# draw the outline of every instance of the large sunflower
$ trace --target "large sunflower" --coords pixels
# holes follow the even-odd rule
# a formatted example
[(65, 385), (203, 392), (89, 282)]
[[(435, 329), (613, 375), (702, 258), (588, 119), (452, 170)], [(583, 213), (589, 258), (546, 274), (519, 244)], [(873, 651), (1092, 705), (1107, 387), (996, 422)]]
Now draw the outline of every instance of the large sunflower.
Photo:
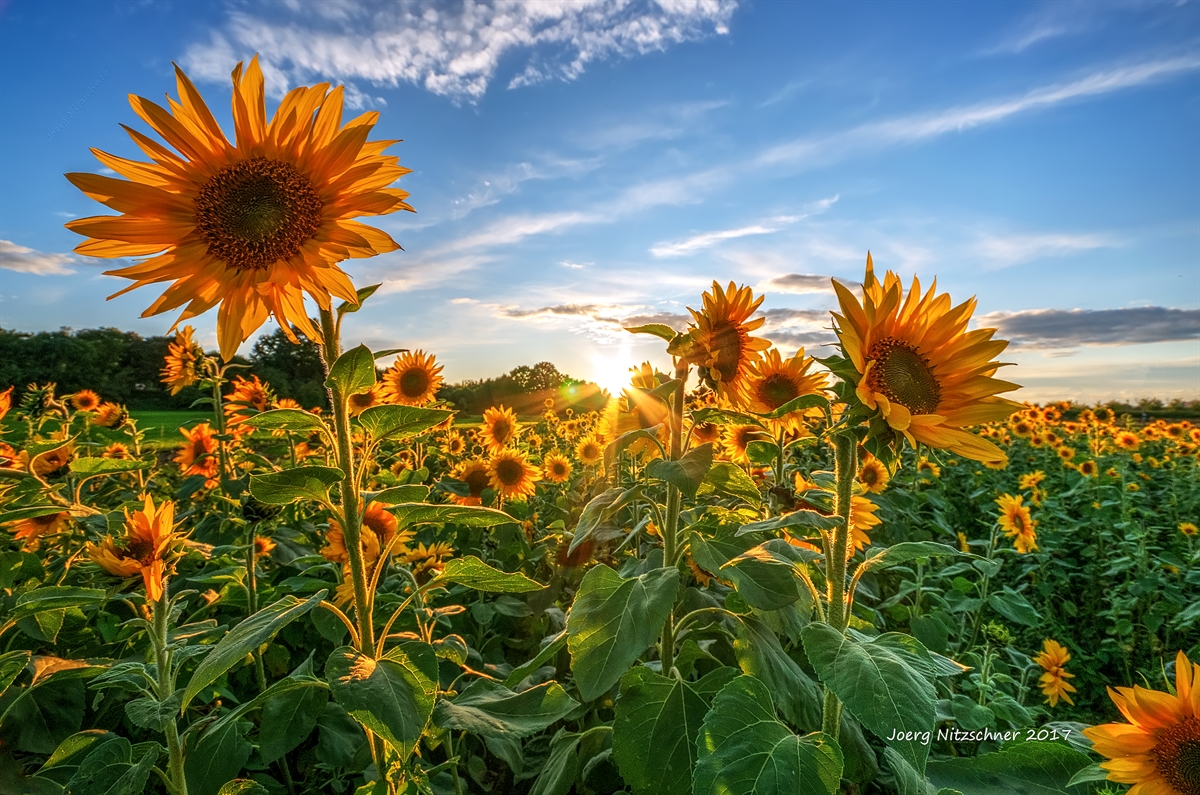
[(703, 293), (701, 312), (689, 308), (695, 324), (689, 331), (693, 347), (687, 358), (700, 367), (700, 376), (719, 394), (738, 404), (744, 403), (750, 374), (750, 366), (761, 358), (761, 351), (770, 347), (770, 343), (764, 339), (753, 337), (749, 334), (763, 325), (766, 319), (747, 320), (762, 302), (764, 295), (755, 299), (749, 287), (736, 287), (733, 281), (724, 289), (714, 280), (712, 293)]
[[(762, 359), (750, 365), (745, 407), (760, 414), (774, 411), (802, 395), (821, 394), (827, 385), (827, 374), (823, 372), (808, 372), (816, 361), (811, 357), (807, 357), (801, 347), (793, 357), (784, 361), (777, 348), (768, 349)], [(774, 430), (782, 429), (794, 433), (806, 430), (803, 420), (804, 411), (787, 414), (784, 419), (768, 421), (768, 425)]]
[(536, 489), (535, 483), (542, 478), (542, 472), (536, 467), (530, 464), (523, 453), (519, 451), (505, 449), (494, 454), (488, 464), (488, 473), (491, 487), (504, 499), (520, 500), (533, 495)]
[(422, 406), (432, 401), (443, 380), (440, 374), (443, 368), (438, 365), (434, 356), (419, 350), (403, 354), (397, 358), (394, 364), (383, 373), (380, 380), (384, 387), (386, 396), (389, 402), (403, 405)]
[(911, 442), (946, 449), (982, 462), (1000, 462), (1007, 457), (997, 446), (962, 429), (970, 426), (1003, 419), (1023, 407), (996, 394), (1017, 389), (1019, 385), (993, 378), (1000, 364), (992, 359), (1007, 347), (1007, 341), (992, 339), (995, 329), (966, 330), (976, 302), (972, 299), (953, 307), (948, 294), (936, 294), (936, 283), (923, 295), (916, 277), (906, 298), (898, 276), (889, 271), (881, 285), (874, 273), (872, 259), (868, 253), (862, 304), (845, 285), (833, 280), (842, 312), (833, 315), (843, 352), (855, 371), (857, 397), (895, 432), (901, 433)]
[(1084, 729), (1083, 734), (1092, 741), (1094, 750), (1108, 759), (1100, 765), (1108, 771), (1108, 780), (1133, 785), (1127, 795), (1193, 795), (1200, 790), (1200, 664), (1191, 663), (1183, 652), (1179, 651), (1176, 657), (1175, 673), (1176, 681), (1175, 695), (1138, 686), (1109, 688), (1109, 696), (1129, 723), (1109, 723)]
[(480, 432), (482, 441), (486, 444), (489, 452), (495, 453), (504, 449), (515, 437), (518, 430), (518, 425), (516, 416), (512, 409), (502, 406), (490, 407), (483, 413), (483, 426)]
[(179, 321), (194, 317), (220, 304), (217, 327), (221, 354), (228, 361), (239, 347), (272, 313), (286, 335), (295, 341), (292, 324), (316, 342), (320, 338), (304, 307), (305, 292), (327, 311), (334, 295), (356, 304), (356, 289), (336, 262), (398, 250), (390, 235), (351, 219), (409, 209), (406, 191), (388, 187), (409, 170), (398, 166), (398, 158), (381, 154), (395, 141), (366, 141), (379, 115), (370, 111), (342, 125), (343, 88), (323, 84), (295, 88), (285, 96), (271, 121), (267, 121), (263, 75), (256, 56), (245, 70), (240, 62), (232, 72), (235, 145), (229, 142), (189, 78), (176, 66), (179, 102), (168, 98), (169, 110), (140, 97), (129, 96), (133, 110), (179, 154), (130, 128), (126, 131), (153, 162), (137, 162), (92, 149), (99, 160), (127, 180), (80, 172), (66, 175), (84, 193), (123, 215), (76, 219), (66, 227), (89, 238), (75, 249), (78, 253), (107, 258), (150, 256), (148, 260), (106, 273), (135, 280), (115, 295), (152, 283), (174, 282), (142, 315), (154, 315), (186, 305)]

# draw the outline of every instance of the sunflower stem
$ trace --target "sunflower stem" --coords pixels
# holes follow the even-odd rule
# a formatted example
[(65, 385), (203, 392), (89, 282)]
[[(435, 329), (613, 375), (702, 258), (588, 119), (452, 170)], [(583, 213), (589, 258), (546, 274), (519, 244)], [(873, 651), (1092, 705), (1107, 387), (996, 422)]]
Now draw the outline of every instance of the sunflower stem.
[[(826, 622), (840, 633), (844, 633), (848, 624), (847, 593), (846, 589), (847, 555), (851, 530), (850, 518), (854, 480), (857, 469), (857, 441), (851, 433), (841, 432), (834, 436), (835, 449), (836, 503), (837, 516), (842, 520), (833, 531), (832, 541), (828, 546), (826, 560), (827, 602)], [(835, 694), (826, 686), (824, 697), (822, 731), (829, 736), (836, 739), (839, 735), (840, 720), (842, 704)]]
[[(165, 701), (174, 691), (174, 684), (171, 669), (171, 654), (168, 648), (168, 618), (172, 608), (164, 582), (163, 594), (152, 606), (152, 642), (155, 650), (157, 679), (156, 695), (160, 701)], [(173, 717), (166, 722), (164, 730), (166, 736), (169, 759), (168, 770), (168, 789), (172, 795), (187, 795), (187, 785), (184, 770), (184, 757), (175, 718)]]
[[(663, 541), (664, 567), (676, 567), (680, 556), (678, 538), (678, 531), (681, 497), (678, 487), (668, 483), (665, 523), (661, 530)], [(675, 377), (677, 382), (672, 398), (669, 423), (670, 445), (670, 458), (673, 462), (682, 457), (682, 432), (684, 405), (684, 390), (689, 368), (688, 364), (680, 364), (676, 370)], [(660, 641), (660, 656), (663, 676), (669, 676), (674, 663), (675, 626), (673, 609), (665, 620)]]

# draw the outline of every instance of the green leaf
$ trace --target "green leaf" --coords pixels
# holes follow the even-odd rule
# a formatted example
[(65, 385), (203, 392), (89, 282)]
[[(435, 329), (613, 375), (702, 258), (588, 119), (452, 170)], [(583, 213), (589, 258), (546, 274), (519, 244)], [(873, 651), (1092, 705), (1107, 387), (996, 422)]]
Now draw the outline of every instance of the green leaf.
[(660, 338), (669, 343), (675, 339), (677, 332), (669, 326), (664, 324), (646, 324), (641, 326), (631, 327), (625, 327), (625, 330), (631, 333), (651, 334)]
[(185, 710), (194, 697), (256, 649), (272, 640), (283, 627), (311, 610), (326, 597), (327, 591), (322, 590), (303, 602), (290, 594), (266, 607), (241, 622), (225, 635), (221, 639), (203, 659), (192, 676), (184, 692), (181, 711)]
[(953, 556), (974, 557), (955, 548), (944, 544), (928, 541), (918, 541), (916, 542), (903, 542), (872, 552), (861, 565), (863, 570), (874, 569), (883, 569), (909, 562), (917, 559), (944, 556)]
[(349, 313), (357, 312), (362, 306), (363, 302), (377, 291), (383, 284), (376, 284), (359, 288), (356, 292), (356, 302), (343, 301), (338, 307), (337, 312), (339, 316)]
[(762, 498), (757, 485), (745, 472), (740, 466), (729, 462), (716, 462), (709, 471), (705, 477), (701, 493), (707, 485), (719, 493), (736, 497), (755, 507), (761, 506)]
[(822, 690), (785, 651), (773, 631), (761, 619), (743, 616), (737, 627), (733, 647), (739, 666), (744, 673), (764, 683), (773, 695), (776, 706), (789, 722), (804, 730), (820, 729), (822, 717)]
[(709, 423), (720, 425), (736, 425), (765, 427), (761, 421), (755, 416), (730, 410), (713, 407), (705, 407), (692, 412), (692, 420), (694, 424)]
[(579, 764), (578, 753), (581, 734), (560, 729), (551, 740), (549, 755), (529, 795), (569, 795), (579, 773)]
[(568, 642), (577, 685), (582, 696), (589, 701), (608, 691), (642, 653), (658, 638), (667, 617), (674, 608), (680, 578), (678, 568), (661, 568), (631, 579), (625, 579), (606, 565), (598, 565), (588, 571), (581, 582), (567, 620)]
[(1095, 763), (1086, 767), (1082, 768), (1073, 775), (1066, 785), (1072, 787), (1080, 783), (1106, 781), (1108, 776), (1108, 771), (1101, 767), (1099, 763)]
[(433, 712), (438, 676), (437, 658), (429, 645), (414, 641), (400, 643), (379, 660), (373, 660), (351, 647), (342, 647), (332, 652), (326, 664), (325, 675), (335, 700), (362, 725), (381, 737), (395, 749), (403, 761), (409, 756), (420, 739)]
[(598, 529), (607, 524), (614, 515), (641, 495), (643, 486), (638, 485), (628, 489), (616, 488), (609, 489), (594, 497), (583, 508), (567, 552), (572, 554), (577, 547), (592, 536)]
[(646, 467), (645, 472), (647, 476), (667, 482), (677, 487), (681, 492), (690, 497), (694, 497), (698, 488), (705, 478), (712, 465), (713, 448), (711, 443), (706, 443), (690, 450), (678, 460), (654, 459)]
[(222, 786), (238, 775), (251, 755), (252, 746), (245, 736), (251, 725), (248, 721), (232, 720), (208, 728), (186, 755), (184, 770), (189, 795), (216, 795)]
[(931, 761), (925, 770), (929, 780), (937, 787), (952, 788), (976, 795), (1082, 795), (1088, 791), (1086, 784), (1069, 786), (1072, 776), (1090, 766), (1091, 760), (1088, 756), (1059, 743), (1031, 741), (1007, 745), (1000, 751), (977, 756)]
[(663, 427), (661, 423), (645, 429), (637, 429), (626, 432), (606, 446), (604, 454), (605, 466), (611, 469), (618, 455), (631, 445), (640, 440), (646, 440), (658, 445), (658, 431)]
[[(65, 512), (65, 510), (62, 506), (50, 505), (39, 505), (13, 509), (8, 511), (0, 512), (0, 525), (2, 525), (34, 518)], [(5, 553), (8, 554), (20, 554), (18, 553)]]
[(249, 779), (236, 779), (230, 781), (225, 784), (218, 790), (217, 795), (269, 795), (269, 791), (264, 786), (253, 780)]
[(162, 733), (166, 725), (173, 720), (179, 709), (181, 692), (177, 692), (164, 701), (146, 697), (137, 698), (127, 702), (124, 706), (126, 714), (134, 725), (144, 728), (148, 728), (157, 733)]
[(33, 652), (26, 650), (15, 650), (0, 655), (0, 697), (4, 694), (16, 678), (23, 672), (30, 660)]
[(970, 668), (944, 656), (931, 652), (914, 636), (897, 632), (888, 632), (870, 639), (869, 642), (874, 645), (890, 649), (907, 662), (909, 666), (921, 673), (931, 681), (940, 677), (955, 676), (963, 673)]
[(284, 408), (269, 410), (249, 417), (242, 421), (244, 425), (253, 428), (267, 430), (277, 430), (301, 432), (327, 431), (326, 426), (319, 416), (301, 409)]
[(97, 457), (81, 457), (70, 461), (69, 468), (73, 474), (88, 477), (147, 469), (152, 466), (152, 462), (132, 459), (120, 459)]
[(828, 398), (817, 394), (810, 394), (797, 397), (768, 413), (757, 415), (765, 419), (778, 419), (795, 412), (817, 407), (826, 407), (830, 404)]
[(516, 687), (524, 679), (543, 665), (549, 660), (558, 654), (567, 643), (568, 638), (566, 630), (563, 630), (542, 647), (540, 651), (530, 660), (514, 669), (505, 680), (504, 685), (509, 688)]
[[(860, 643), (825, 624), (813, 623), (803, 629), (802, 637), (804, 648), (821, 681), (833, 691), (846, 707), (861, 723), (902, 754), (919, 773), (924, 772), (929, 746), (920, 736), (933, 730), (935, 715), (935, 692), (933, 686), (898, 654), (887, 646), (870, 643)], [(917, 733), (914, 738), (904, 733)]]
[(134, 747), (125, 737), (114, 737), (96, 745), (79, 763), (78, 768), (65, 787), (65, 791), (71, 795), (142, 795), (159, 754), (157, 744), (144, 743)]
[(769, 689), (753, 677), (740, 676), (727, 684), (716, 697), (697, 738), (698, 756), (692, 787), (695, 795), (794, 795), (798, 793), (826, 793), (833, 795), (839, 792), (843, 761), (837, 743), (819, 732), (798, 737), (775, 717)]
[(320, 502), (328, 502), (328, 489), (343, 479), (344, 475), (340, 469), (322, 466), (304, 466), (272, 473), (251, 476), (249, 489), (253, 497), (263, 503), (273, 505), (285, 505), (301, 500), (310, 500)]
[(310, 735), (324, 711), (330, 695), (324, 688), (305, 687), (289, 690), (268, 699), (263, 706), (259, 736), (259, 751), (264, 762), (270, 763), (282, 757), (301, 743)]
[(829, 516), (807, 509), (801, 509), (770, 519), (743, 525), (738, 531), (737, 535), (761, 532), (769, 532), (783, 529), (794, 535), (817, 535), (816, 531), (807, 534), (793, 532), (798, 528), (808, 528), (814, 531), (835, 529), (842, 523), (839, 516)]
[(987, 603), (1000, 614), (1011, 621), (1027, 626), (1037, 626), (1042, 622), (1042, 617), (1038, 611), (1030, 605), (1023, 595), (1006, 587), (1002, 591), (988, 596)]
[(732, 668), (719, 668), (697, 682), (685, 682), (673, 677), (665, 677), (644, 666), (636, 666), (622, 677), (620, 696), (616, 703), (613, 731), (613, 756), (626, 783), (632, 786), (635, 795), (690, 795), (693, 772), (697, 754), (695, 740), (714, 695), (738, 673)]
[(358, 417), (359, 421), (370, 436), (377, 440), (388, 438), (399, 440), (410, 438), (425, 432), (453, 417), (454, 411), (398, 405), (381, 405), (364, 410)]
[(773, 441), (759, 439), (748, 442), (746, 450), (747, 459), (754, 465), (765, 466), (773, 465), (777, 461), (779, 454), (779, 446)]
[(46, 611), (59, 610), (94, 605), (104, 600), (105, 590), (64, 586), (45, 586), (19, 595), (11, 618), (17, 620)]
[(325, 385), (331, 389), (337, 390), (343, 398), (366, 392), (373, 388), (376, 382), (376, 375), (373, 355), (365, 345), (360, 345), (340, 355), (331, 368)]
[(522, 593), (541, 590), (544, 586), (518, 572), (505, 572), (490, 566), (474, 556), (469, 556), (447, 560), (444, 570), (434, 579), (436, 583), (448, 582), (463, 585), (479, 591), (498, 593)]
[(428, 496), (430, 490), (428, 486), (414, 484), (391, 487), (377, 493), (371, 498), (371, 502), (378, 502), (383, 505), (390, 506), (406, 503), (420, 503)]
[(931, 795), (933, 790), (926, 782), (923, 776), (917, 773), (906, 759), (891, 747), (884, 747), (884, 757), (892, 773), (897, 785), (898, 795)]
[(750, 605), (761, 610), (776, 610), (796, 602), (806, 589), (796, 572), (796, 566), (802, 566), (814, 557), (814, 553), (798, 548), (782, 539), (772, 539), (740, 554), (723, 565), (720, 570), (720, 576), (733, 582), (739, 594)]
[(541, 731), (564, 717), (579, 706), (557, 682), (550, 682), (516, 693), (499, 683), (484, 679), (477, 679), (454, 698), (438, 700), (434, 710), (434, 721), (439, 727), (466, 731), (483, 736), (502, 737), (507, 735), (522, 737)]
[(118, 739), (118, 735), (108, 731), (92, 729), (76, 733), (63, 740), (37, 772), (37, 776), (49, 779), (65, 786), (74, 775), (85, 758), (104, 743)]
[(421, 503), (402, 503), (388, 509), (396, 517), (401, 527), (406, 527), (430, 523), (451, 523), (469, 527), (486, 528), (506, 524), (514, 524), (518, 521), (508, 514), (498, 510), (475, 506), (445, 505), (433, 505)]

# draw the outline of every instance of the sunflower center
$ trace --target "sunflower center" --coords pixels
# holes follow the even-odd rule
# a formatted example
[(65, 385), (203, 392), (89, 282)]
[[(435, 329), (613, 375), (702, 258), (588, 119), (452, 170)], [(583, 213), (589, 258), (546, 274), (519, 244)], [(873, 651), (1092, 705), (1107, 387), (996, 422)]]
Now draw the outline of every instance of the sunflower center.
[(496, 466), (496, 477), (503, 484), (510, 487), (519, 484), (522, 480), (525, 474), (525, 470), (521, 463), (515, 460), (506, 459), (498, 462)]
[(212, 177), (201, 187), (195, 200), (197, 229), (212, 255), (238, 270), (260, 269), (297, 255), (304, 243), (313, 238), (321, 224), (323, 203), (308, 178), (289, 163), (262, 157), (253, 157), (227, 166)]
[(471, 496), (478, 498), (489, 484), (488, 476), (485, 470), (475, 470), (465, 476), (465, 481), (468, 485)]
[(869, 387), (906, 407), (914, 414), (930, 414), (936, 410), (940, 401), (941, 387), (926, 358), (906, 342), (889, 337), (877, 341), (872, 345), (867, 358), (875, 362), (869, 377)]
[(405, 397), (414, 398), (424, 395), (428, 388), (430, 383), (428, 375), (425, 371), (418, 369), (410, 369), (403, 372), (398, 379), (398, 384), (401, 392)]
[(1200, 792), (1200, 718), (1187, 717), (1170, 727), (1162, 730), (1157, 735), (1158, 742), (1152, 752), (1158, 772), (1174, 788), (1185, 795), (1195, 795)]
[(776, 409), (799, 396), (799, 390), (793, 380), (780, 372), (766, 377), (757, 386), (758, 398), (771, 410)]
[(497, 420), (493, 425), (491, 429), (491, 434), (496, 443), (503, 444), (509, 437), (511, 433), (511, 425), (505, 420)]
[(726, 382), (733, 381), (737, 373), (744, 346), (743, 337), (737, 326), (728, 324), (717, 324), (712, 331), (707, 346), (710, 357), (708, 364), (709, 369), (719, 374), (720, 378), (715, 380)]

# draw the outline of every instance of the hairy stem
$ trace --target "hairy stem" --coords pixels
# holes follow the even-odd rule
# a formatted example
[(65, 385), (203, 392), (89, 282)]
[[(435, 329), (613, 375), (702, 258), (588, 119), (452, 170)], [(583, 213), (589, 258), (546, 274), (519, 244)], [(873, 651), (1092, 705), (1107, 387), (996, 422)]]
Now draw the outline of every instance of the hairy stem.
[[(846, 580), (848, 551), (851, 532), (850, 517), (854, 482), (857, 468), (857, 442), (852, 434), (843, 432), (835, 435), (836, 512), (841, 521), (833, 532), (831, 541), (827, 546), (826, 564), (827, 602), (826, 622), (840, 633), (844, 633), (848, 624), (849, 614), (847, 602)], [(838, 738), (842, 703), (827, 686), (824, 696), (822, 731), (833, 738)]]
[[(168, 618), (171, 608), (168, 595), (164, 586), (164, 592), (158, 601), (153, 604), (152, 627), (152, 641), (156, 655), (157, 695), (160, 701), (166, 700), (174, 692), (174, 683), (171, 671), (171, 654), (168, 648)], [(167, 774), (171, 795), (187, 795), (187, 785), (184, 770), (184, 758), (175, 718), (166, 721), (164, 732), (166, 736), (169, 759)]]

